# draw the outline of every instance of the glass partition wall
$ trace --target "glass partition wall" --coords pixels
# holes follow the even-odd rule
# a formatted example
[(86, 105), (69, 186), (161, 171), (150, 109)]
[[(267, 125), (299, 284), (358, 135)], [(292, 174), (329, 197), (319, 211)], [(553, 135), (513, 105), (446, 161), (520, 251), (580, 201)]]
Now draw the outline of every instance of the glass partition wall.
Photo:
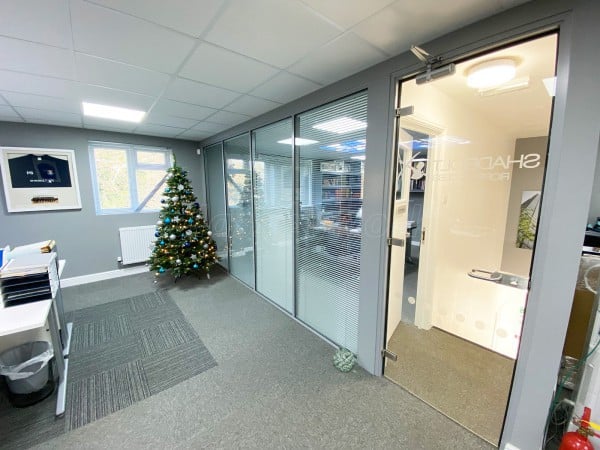
[(292, 120), (288, 119), (262, 128), (252, 132), (254, 181), (255, 244), (256, 262), (256, 290), (289, 312), (294, 313), (293, 295), (294, 291), (293, 264), (293, 218), (294, 214), (293, 201), (293, 150), (292, 139), (293, 133)]
[(229, 220), (229, 267), (230, 273), (251, 287), (255, 287), (254, 260), (254, 247), (252, 177), (251, 162), (248, 133), (240, 136), (224, 141), (224, 153), (227, 194), (227, 208)]
[(226, 204), (226, 197), (224, 180), (223, 149), (221, 142), (206, 148), (204, 152), (208, 209), (208, 216), (210, 225), (217, 248), (217, 255), (219, 259), (219, 264), (229, 270), (228, 257), (228, 234)]
[[(207, 184), (211, 222), (225, 207), (213, 206), (213, 197), (226, 198), (228, 222), (228, 239), (222, 242), (225, 254), (220, 254), (222, 265), (228, 257), (228, 267), (231, 274), (331, 341), (356, 353), (358, 344), (359, 281), (362, 227), (362, 192), (366, 142), (367, 114), (367, 92), (364, 91), (290, 118), (224, 141), (221, 166), (217, 162), (220, 152), (214, 150), (218, 143), (206, 149)], [(221, 194), (213, 184), (219, 176), (227, 191)]]

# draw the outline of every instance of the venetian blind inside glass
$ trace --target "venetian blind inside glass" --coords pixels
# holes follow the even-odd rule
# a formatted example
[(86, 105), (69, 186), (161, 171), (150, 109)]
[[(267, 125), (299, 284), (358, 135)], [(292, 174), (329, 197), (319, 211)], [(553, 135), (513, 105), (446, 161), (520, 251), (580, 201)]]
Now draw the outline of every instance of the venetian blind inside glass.
[(213, 233), (213, 238), (217, 246), (217, 254), (219, 258), (219, 264), (229, 270), (228, 256), (227, 222), (225, 192), (224, 174), (222, 144), (218, 143), (205, 148), (204, 151), (205, 164), (206, 184), (208, 196), (208, 216), (210, 228)]
[(254, 260), (254, 249), (252, 191), (252, 175), (250, 155), (250, 142), (248, 133), (240, 136), (224, 141), (225, 169), (226, 178), (230, 244), (229, 267), (230, 273), (251, 287), (255, 287)]
[(296, 143), (299, 156), (299, 187), (301, 199), (296, 251), (297, 317), (339, 345), (357, 353), (358, 335), (359, 283), (362, 227), (362, 191), (366, 142), (367, 114), (367, 92), (357, 94), (321, 107), (298, 116), (298, 134)]
[(294, 285), (293, 268), (293, 172), (292, 120), (288, 119), (256, 130), (252, 134), (254, 157), (254, 191), (256, 258), (256, 290), (289, 312), (294, 313), (293, 296)]

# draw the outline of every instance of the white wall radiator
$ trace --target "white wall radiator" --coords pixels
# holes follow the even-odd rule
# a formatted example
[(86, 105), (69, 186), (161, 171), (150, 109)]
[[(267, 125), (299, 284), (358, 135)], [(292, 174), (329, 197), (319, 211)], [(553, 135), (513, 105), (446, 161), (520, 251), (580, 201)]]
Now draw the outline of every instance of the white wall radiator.
[(155, 237), (154, 235), (156, 228), (154, 225), (149, 226), (144, 226), (119, 228), (121, 251), (122, 265), (137, 263), (147, 261), (151, 254), (154, 244)]

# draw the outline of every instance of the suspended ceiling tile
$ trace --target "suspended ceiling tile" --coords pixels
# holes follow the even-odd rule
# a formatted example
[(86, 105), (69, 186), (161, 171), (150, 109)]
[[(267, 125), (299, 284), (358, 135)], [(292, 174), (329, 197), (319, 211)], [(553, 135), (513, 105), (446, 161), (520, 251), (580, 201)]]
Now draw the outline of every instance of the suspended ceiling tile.
[(81, 114), (81, 106), (74, 98), (61, 98), (37, 95), (20, 93), (6, 92), (2, 92), (2, 95), (9, 104), (16, 107), (23, 107), (44, 110), (58, 111)]
[(147, 111), (154, 102), (155, 98), (153, 97), (126, 91), (84, 84), (79, 84), (79, 99), (82, 101), (118, 107)]
[(147, 115), (143, 122), (146, 124), (158, 125), (162, 126), (180, 128), (187, 129), (197, 124), (199, 120), (192, 119), (181, 117), (177, 117), (165, 114), (158, 113), (153, 109), (151, 113)]
[(169, 75), (118, 62), (79, 53), (75, 53), (75, 60), (78, 78), (80, 82), (124, 90), (144, 94), (158, 96), (166, 86), (170, 78)]
[(209, 44), (201, 44), (182, 68), (179, 74), (184, 77), (216, 86), (223, 87), (244, 93), (249, 91), (277, 73), (277, 69), (252, 59)]
[(42, 76), (32, 75), (16, 72), (0, 70), (0, 89), (7, 91), (26, 93), (56, 97), (67, 97), (71, 96), (75, 85), (73, 81)]
[(352, 30), (362, 38), (391, 55), (396, 55), (407, 50), (414, 44), (418, 45), (428, 41), (483, 17), (493, 14), (498, 8), (498, 3), (485, 0), (462, 0), (458, 2), (445, 2), (441, 8), (438, 0), (397, 0), (397, 1), (355, 26)]
[(81, 114), (72, 113), (61, 111), (55, 111), (22, 107), (16, 107), (17, 112), (28, 122), (38, 123), (54, 124), (59, 121), (61, 125), (79, 126), (80, 127), (82, 123), (81, 118)]
[(139, 126), (135, 130), (135, 134), (141, 134), (159, 136), (172, 138), (187, 130), (185, 128), (181, 128), (158, 125), (148, 124), (144, 124)]
[(19, 71), (34, 74), (51, 76), (66, 79), (73, 79), (73, 73), (74, 65), (71, 51), (45, 45), (4, 37), (0, 37), (0, 69)]
[(395, 0), (330, 0), (326, 1), (318, 0), (301, 0), (315, 10), (327, 17), (344, 29), (347, 29), (378, 11), (393, 2)]
[(202, 132), (206, 133), (213, 134), (226, 130), (228, 126), (220, 124), (213, 123), (205, 121), (202, 121), (191, 129), (198, 132)]
[(184, 103), (161, 98), (152, 109), (151, 114), (165, 115), (183, 118), (192, 119), (198, 121), (202, 120), (218, 110), (215, 109), (196, 105), (188, 103)]
[(68, 4), (67, 0), (32, 0), (28, 1), (18, 0), (1, 0), (0, 5), (0, 28), (2, 35), (69, 49), (71, 44)]
[(232, 126), (241, 123), (250, 119), (250, 116), (231, 112), (222, 110), (223, 111), (219, 111), (207, 118), (207, 120), (214, 123), (228, 126)]
[(318, 89), (321, 85), (289, 73), (282, 71), (273, 78), (267, 81), (252, 91), (250, 94), (263, 98), (284, 104)]
[(177, 78), (168, 88), (164, 96), (169, 99), (214, 108), (219, 109), (229, 103), (241, 94), (216, 87), (179, 78)]
[(193, 130), (188, 130), (184, 132), (177, 136), (177, 138), (184, 139), (200, 141), (212, 135), (214, 133), (200, 131), (191, 129)]
[(386, 55), (352, 33), (347, 33), (342, 36), (308, 55), (300, 61), (292, 66), (287, 70), (324, 84), (332, 83), (386, 59)]
[(92, 2), (101, 5), (127, 13), (138, 17), (190, 35), (195, 37), (199, 37), (210, 23), (223, 4), (224, 0), (204, 0), (200, 1), (180, 0), (92, 0)]
[(162, 27), (127, 15), (79, 0), (73, 0), (71, 4), (71, 10), (73, 29), (73, 38), (76, 51), (120, 61), (161, 72), (174, 73), (188, 54), (194, 44), (193, 39)]
[(16, 113), (14, 109), (9, 106), (5, 105), (0, 105), (0, 120), (9, 121), (16, 121), (21, 122), (23, 121), (20, 116)]
[(231, 104), (227, 106), (227, 110), (250, 116), (257, 116), (280, 106), (280, 104), (272, 101), (247, 95), (246, 95), (231, 103)]
[(278, 67), (285, 68), (296, 61), (314, 48), (324, 44), (339, 34), (340, 30), (298, 2), (275, 0), (234, 0), (218, 19), (213, 27), (206, 35), (205, 40)]
[(115, 120), (96, 118), (83, 116), (83, 122), (85, 128), (102, 130), (122, 132), (133, 132), (138, 125), (134, 123)]

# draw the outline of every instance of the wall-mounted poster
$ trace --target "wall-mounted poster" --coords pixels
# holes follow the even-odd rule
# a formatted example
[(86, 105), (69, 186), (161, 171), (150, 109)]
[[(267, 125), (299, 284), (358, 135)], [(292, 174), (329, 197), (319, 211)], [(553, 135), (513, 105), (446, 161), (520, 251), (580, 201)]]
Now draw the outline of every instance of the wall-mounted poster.
[(38, 211), (52, 210), (81, 209), (81, 203), (74, 154), (74, 150), (12, 147), (0, 147), (0, 163), (7, 209), (8, 212)]
[(522, 196), (520, 210), (519, 221), (517, 231), (517, 240), (516, 245), (518, 248), (529, 249), (533, 249), (533, 245), (536, 237), (538, 219), (541, 195), (541, 191), (523, 191)]

